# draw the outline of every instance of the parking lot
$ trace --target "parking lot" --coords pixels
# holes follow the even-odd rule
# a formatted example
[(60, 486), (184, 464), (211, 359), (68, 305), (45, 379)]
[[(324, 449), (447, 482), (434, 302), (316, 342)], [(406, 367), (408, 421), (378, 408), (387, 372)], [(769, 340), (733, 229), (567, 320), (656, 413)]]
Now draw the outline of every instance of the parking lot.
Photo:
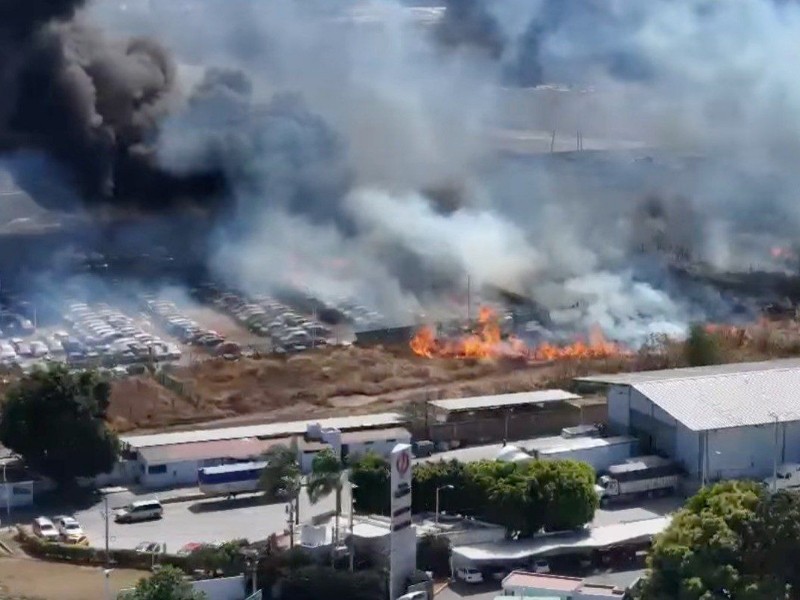
[[(131, 549), (145, 541), (165, 543), (169, 552), (174, 552), (189, 543), (211, 543), (243, 538), (253, 541), (266, 539), (270, 534), (283, 532), (287, 525), (286, 504), (262, 504), (259, 495), (250, 495), (231, 500), (213, 498), (205, 500), (164, 504), (164, 515), (162, 519), (132, 524), (117, 524), (110, 518), (109, 523), (110, 548)], [(75, 512), (74, 516), (80, 523), (93, 546), (102, 547), (104, 543), (105, 521), (102, 501), (89, 508)], [(300, 505), (300, 518), (304, 521), (334, 508), (335, 502), (333, 497), (326, 498), (314, 505), (310, 504), (306, 494), (302, 494)], [(109, 506), (113, 508), (122, 506), (134, 499), (133, 495), (124, 492), (109, 495)], [(158, 496), (158, 494), (136, 496), (137, 500)], [(349, 506), (349, 498), (343, 498), (343, 506)], [(343, 496), (348, 495), (345, 489)]]

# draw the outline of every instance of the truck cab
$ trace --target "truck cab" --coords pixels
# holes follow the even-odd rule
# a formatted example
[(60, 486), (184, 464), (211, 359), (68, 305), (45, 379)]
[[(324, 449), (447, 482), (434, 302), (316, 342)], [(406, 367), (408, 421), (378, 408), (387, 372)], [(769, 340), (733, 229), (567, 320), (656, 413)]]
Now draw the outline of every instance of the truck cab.
[(776, 477), (771, 476), (763, 480), (763, 484), (769, 489), (779, 490), (796, 489), (800, 488), (800, 464), (794, 463), (787, 463), (779, 466), (776, 472)]

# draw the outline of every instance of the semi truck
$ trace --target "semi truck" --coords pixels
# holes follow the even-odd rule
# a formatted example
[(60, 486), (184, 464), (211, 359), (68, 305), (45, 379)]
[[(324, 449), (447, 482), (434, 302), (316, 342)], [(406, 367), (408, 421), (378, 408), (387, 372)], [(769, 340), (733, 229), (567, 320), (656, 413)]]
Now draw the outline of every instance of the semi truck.
[(628, 459), (623, 463), (610, 466), (607, 472), (599, 478), (596, 489), (600, 498), (601, 505), (611, 501), (631, 499), (635, 497), (644, 496), (666, 495), (674, 492), (678, 487), (682, 474), (682, 470), (679, 465), (668, 459), (654, 455), (647, 455)]

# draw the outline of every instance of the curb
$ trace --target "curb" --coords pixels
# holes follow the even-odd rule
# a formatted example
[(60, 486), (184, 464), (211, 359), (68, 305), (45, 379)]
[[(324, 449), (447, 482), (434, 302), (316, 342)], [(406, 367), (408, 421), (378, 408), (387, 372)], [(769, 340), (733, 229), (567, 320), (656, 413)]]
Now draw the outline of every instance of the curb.
[[(209, 498), (209, 496), (196, 492), (197, 493), (188, 494), (181, 496), (177, 496), (160, 499), (158, 499), (162, 505), (195, 501)], [(116, 510), (124, 508), (128, 505), (120, 505), (116, 506), (111, 506), (110, 510)]]
[(210, 498), (206, 495), (198, 492), (190, 494), (160, 499), (161, 504), (167, 504), (187, 502), (200, 500)]
[(4, 542), (0, 539), (0, 549), (4, 552), (10, 556), (14, 556), (14, 553), (10, 547)]
[(449, 582), (445, 582), (438, 586), (438, 587), (434, 586), (433, 593), (434, 597), (440, 593), (449, 587)]

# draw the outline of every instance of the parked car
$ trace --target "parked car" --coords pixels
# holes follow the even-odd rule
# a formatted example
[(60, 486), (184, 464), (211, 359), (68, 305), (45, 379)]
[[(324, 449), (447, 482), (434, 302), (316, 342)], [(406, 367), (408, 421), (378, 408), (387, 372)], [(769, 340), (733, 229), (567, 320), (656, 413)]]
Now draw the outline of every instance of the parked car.
[(51, 520), (45, 517), (41, 516), (34, 519), (32, 523), (32, 532), (38, 537), (46, 541), (57, 542), (60, 538), (59, 532)]
[(59, 516), (54, 519), (55, 525), (61, 538), (64, 542), (73, 544), (80, 543), (81, 539), (86, 537), (78, 521), (69, 516)]
[(151, 542), (145, 541), (137, 545), (134, 552), (141, 554), (162, 554), (166, 553), (166, 548), (164, 543), (158, 542)]
[(461, 567), (456, 570), (456, 576), (460, 579), (467, 583), (482, 583), (484, 580), (481, 571), (475, 568), (467, 567)]

